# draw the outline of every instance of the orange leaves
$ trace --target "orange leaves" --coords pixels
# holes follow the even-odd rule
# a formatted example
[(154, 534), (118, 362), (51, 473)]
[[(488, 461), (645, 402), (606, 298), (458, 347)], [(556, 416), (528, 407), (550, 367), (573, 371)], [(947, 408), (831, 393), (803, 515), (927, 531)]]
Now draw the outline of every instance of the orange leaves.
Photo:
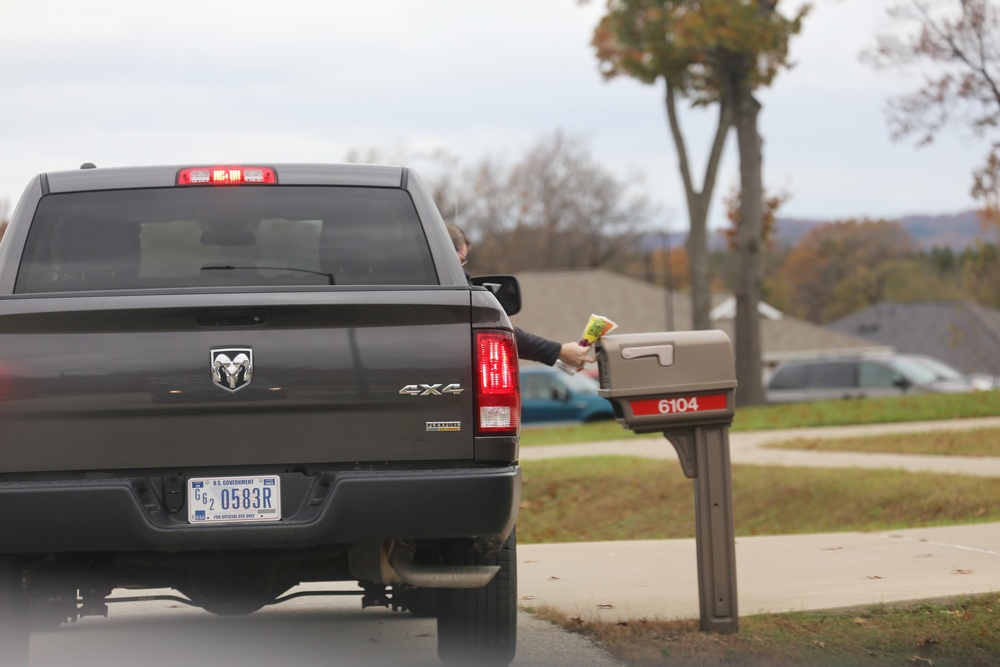
[(650, 84), (661, 76), (695, 99), (717, 96), (721, 85), (722, 72), (737, 62), (746, 63), (753, 87), (769, 84), (779, 70), (788, 66), (788, 42), (791, 36), (798, 33), (809, 6), (804, 6), (790, 19), (774, 11), (774, 3), (761, 3), (749, 0), (648, 0), (641, 2), (609, 1), (607, 13), (596, 28), (592, 42), (596, 49), (602, 72), (606, 77), (627, 74)]

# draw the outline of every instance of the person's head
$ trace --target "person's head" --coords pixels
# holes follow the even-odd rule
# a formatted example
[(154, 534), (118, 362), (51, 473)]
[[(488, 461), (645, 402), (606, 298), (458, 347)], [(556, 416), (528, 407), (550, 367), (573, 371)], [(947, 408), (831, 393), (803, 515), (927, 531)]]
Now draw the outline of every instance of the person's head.
[(448, 224), (447, 227), (452, 241), (459, 259), (463, 267), (467, 262), (467, 257), (470, 250), (471, 246), (465, 233), (461, 228), (453, 224)]

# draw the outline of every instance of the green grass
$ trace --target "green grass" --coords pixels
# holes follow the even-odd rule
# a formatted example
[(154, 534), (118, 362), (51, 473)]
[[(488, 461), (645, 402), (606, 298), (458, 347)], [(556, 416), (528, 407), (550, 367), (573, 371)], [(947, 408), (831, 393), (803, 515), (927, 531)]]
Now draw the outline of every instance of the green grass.
[[(1000, 592), (948, 602), (928, 601), (906, 606), (877, 606), (851, 611), (824, 611), (740, 617), (740, 632), (726, 635), (700, 632), (697, 620), (669, 621), (586, 622), (547, 608), (535, 613), (595, 639), (626, 666), (703, 667), (732, 664), (748, 667), (876, 667), (906, 665), (945, 667), (1000, 665)], [(1000, 520), (1000, 479), (881, 470), (733, 466), (732, 470), (734, 522), (737, 536), (887, 529)], [(537, 460), (523, 464), (524, 486), (518, 530), (522, 543), (694, 537), (693, 482), (683, 476), (677, 462), (621, 457)], [(1000, 391), (968, 394), (932, 395), (737, 409), (733, 431), (994, 416), (1000, 415)], [(967, 456), (999, 455), (1000, 428), (832, 441), (802, 440), (788, 446)], [(612, 423), (524, 429), (521, 439), (524, 446), (632, 438), (639, 437)]]
[[(861, 399), (738, 408), (731, 428), (734, 432), (745, 431), (857, 424), (867, 424), (1000, 416), (1000, 391), (985, 391), (959, 394), (927, 394), (877, 399)], [(550, 426), (528, 426), (522, 430), (521, 441), (522, 446), (563, 444), (644, 437), (663, 437), (658, 434), (637, 436), (614, 421), (587, 424)]]
[(805, 612), (741, 617), (739, 633), (723, 635), (699, 632), (697, 620), (671, 621), (585, 622), (546, 608), (537, 614), (598, 641), (614, 656), (628, 666), (716, 667), (724, 664), (748, 667), (883, 667), (913, 665), (932, 667), (991, 667), (1000, 664), (1000, 593), (966, 598), (895, 606), (875, 606), (844, 612)]
[(946, 431), (915, 434), (903, 434), (829, 439), (825, 438), (804, 438), (768, 445), (769, 448), (775, 448), (820, 451), (849, 451), (920, 455), (991, 457), (1000, 456), (1000, 429), (976, 429), (964, 431)]
[[(737, 536), (849, 531), (870, 531), (1000, 520), (1000, 504), (990, 499), (1000, 499), (1000, 479), (887, 470), (859, 470), (733, 466), (732, 471), (734, 525)], [(683, 475), (677, 462), (630, 457), (608, 456), (531, 461), (523, 464), (522, 505), (517, 525), (521, 543), (694, 538), (693, 482)]]
[(642, 437), (664, 437), (660, 434), (646, 435), (636, 435), (614, 421), (602, 421), (593, 423), (571, 424), (565, 424), (553, 426), (528, 426), (522, 427), (520, 441), (522, 446), (529, 446), (571, 444), (611, 440), (618, 440)]
[(816, 402), (796, 404), (759, 406), (737, 409), (732, 430), (756, 430), (838, 425), (883, 423), (1000, 416), (1000, 391), (980, 391), (976, 392), (949, 394), (919, 394), (908, 396)]

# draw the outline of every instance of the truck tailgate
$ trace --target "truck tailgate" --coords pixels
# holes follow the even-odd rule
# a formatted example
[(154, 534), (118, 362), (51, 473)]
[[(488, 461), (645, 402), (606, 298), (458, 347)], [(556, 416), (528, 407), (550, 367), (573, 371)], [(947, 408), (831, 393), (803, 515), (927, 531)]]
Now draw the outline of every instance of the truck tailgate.
[[(61, 297), (4, 300), (0, 305), (0, 472), (208, 467), (240, 461), (242, 465), (284, 465), (459, 461), (473, 458), (473, 389), (469, 291), (452, 288), (344, 290)], [(223, 371), (219, 382), (213, 376), (213, 363), (221, 352), (230, 361), (245, 353), (232, 388)]]

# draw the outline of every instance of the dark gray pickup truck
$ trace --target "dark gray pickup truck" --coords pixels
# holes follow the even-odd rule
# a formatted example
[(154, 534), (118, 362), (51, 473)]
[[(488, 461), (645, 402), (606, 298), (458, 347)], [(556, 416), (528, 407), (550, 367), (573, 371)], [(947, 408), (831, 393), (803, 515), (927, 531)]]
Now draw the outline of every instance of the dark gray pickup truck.
[(30, 632), (88, 615), (106, 615), (112, 589), (173, 588), (195, 605), (217, 614), (245, 614), (282, 599), (300, 582), (356, 581), (363, 606), (381, 605), (437, 617), (439, 655), (445, 663), (509, 664), (516, 642), (516, 551), (514, 526), (520, 497), (518, 372), (512, 327), (497, 294), (511, 312), (520, 304), (516, 281), (496, 275), (470, 287), (433, 200), (412, 170), (389, 166), (280, 164), (92, 169), (42, 174), (29, 182), (0, 245), (0, 644), (7, 662), (27, 661)]

